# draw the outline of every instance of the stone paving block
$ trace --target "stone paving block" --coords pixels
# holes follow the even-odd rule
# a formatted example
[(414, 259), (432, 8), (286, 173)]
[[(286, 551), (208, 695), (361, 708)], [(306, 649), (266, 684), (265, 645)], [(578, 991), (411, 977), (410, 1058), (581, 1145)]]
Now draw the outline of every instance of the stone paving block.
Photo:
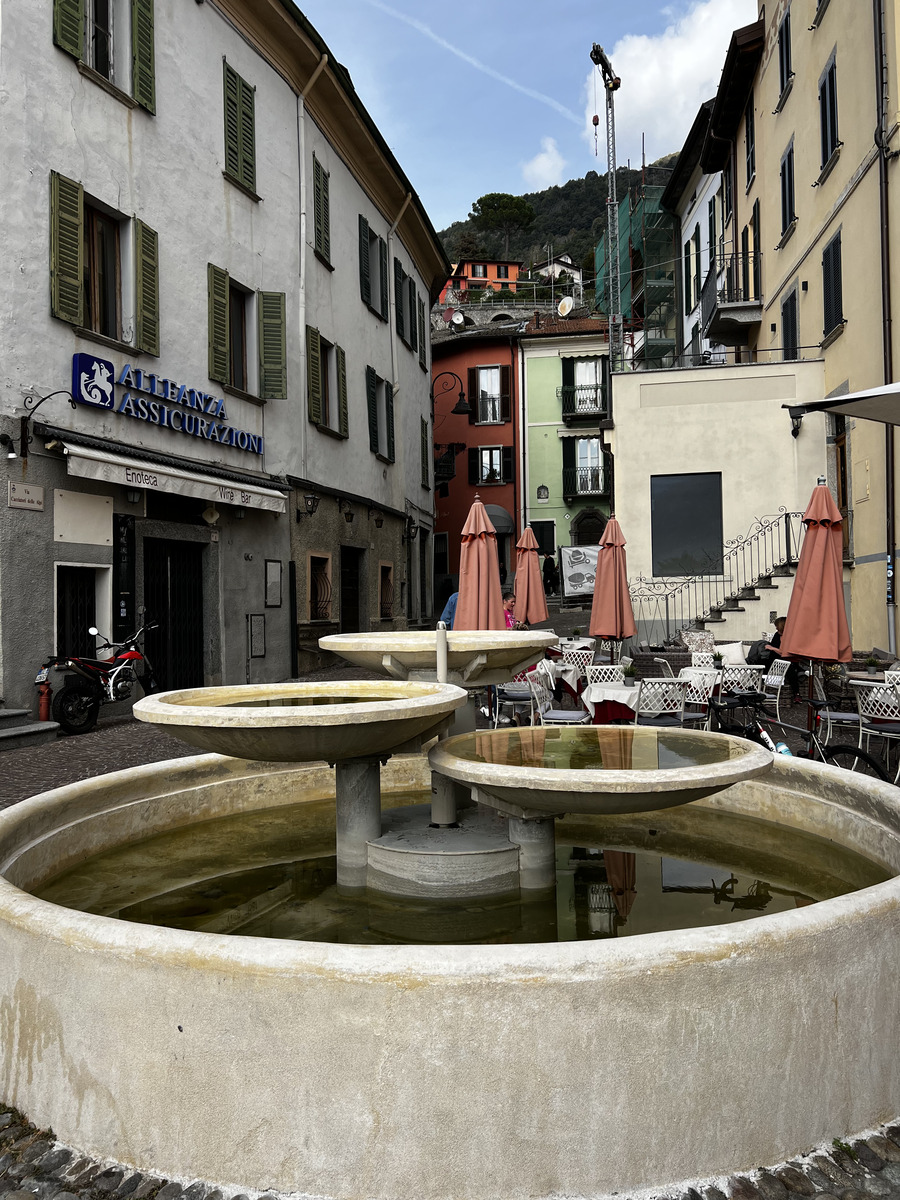
[(750, 1180), (743, 1176), (736, 1175), (729, 1178), (726, 1185), (728, 1195), (734, 1200), (758, 1200), (759, 1192)]
[(6, 1193), (5, 1200), (33, 1200), (33, 1193), (27, 1190), (18, 1189)]
[(11, 1144), (20, 1137), (25, 1130), (25, 1126), (19, 1123), (9, 1125), (0, 1132), (0, 1141), (5, 1145)]
[[(206, 1195), (206, 1200), (225, 1200), (224, 1194), (219, 1188), (214, 1189)], [(695, 1192), (696, 1200), (701, 1200), (701, 1199)]]
[(92, 1185), (95, 1189), (105, 1193), (112, 1192), (116, 1190), (122, 1182), (124, 1177), (124, 1170), (116, 1168), (110, 1168), (100, 1172)]
[(840, 1193), (840, 1200), (868, 1200), (868, 1196), (866, 1192), (862, 1191), (857, 1188), (848, 1188)]
[(859, 1181), (857, 1186), (865, 1192), (868, 1197), (884, 1197), (890, 1194), (894, 1190), (890, 1182), (879, 1173), (875, 1173), (866, 1176), (864, 1180)]
[(862, 1139), (858, 1139), (853, 1142), (851, 1147), (857, 1157), (857, 1161), (870, 1172), (878, 1172), (882, 1170), (884, 1165), (884, 1159), (880, 1156)]
[(900, 1163), (892, 1161), (885, 1164), (882, 1174), (895, 1188), (900, 1188)]
[(127, 1176), (116, 1190), (115, 1197), (129, 1197), (135, 1194), (144, 1177), (140, 1172), (136, 1172)]
[(788, 1191), (805, 1196), (812, 1196), (816, 1190), (815, 1184), (803, 1172), (793, 1165), (789, 1165), (778, 1168), (774, 1173), (775, 1175)]
[(10, 1111), (0, 1112), (0, 1130), (4, 1129), (9, 1125), (15, 1123), (15, 1115)]
[(164, 1178), (160, 1178), (153, 1176), (142, 1176), (140, 1181), (131, 1193), (131, 1200), (144, 1200), (150, 1193), (167, 1185), (168, 1181)]
[(157, 1194), (156, 1200), (176, 1200), (176, 1197), (181, 1197), (183, 1192), (182, 1184), (174, 1182), (170, 1182), (163, 1186)]
[(72, 1160), (74, 1156), (73, 1151), (63, 1147), (49, 1150), (37, 1163), (38, 1167), (44, 1172), (51, 1175), (57, 1172), (61, 1172)]
[(864, 1167), (855, 1159), (853, 1155), (842, 1149), (835, 1147), (827, 1154), (838, 1167), (853, 1178), (858, 1180), (864, 1178), (867, 1173)]
[(189, 1186), (182, 1194), (182, 1200), (205, 1200), (209, 1189), (209, 1185), (201, 1181), (196, 1181)]
[(54, 1193), (52, 1200), (80, 1200), (73, 1192), (63, 1190)]
[(78, 1156), (63, 1169), (62, 1174), (71, 1180), (85, 1171), (92, 1163), (90, 1159), (84, 1156)]
[(7, 1168), (6, 1175), (7, 1179), (14, 1180), (20, 1180), (33, 1173), (30, 1164), (24, 1163), (20, 1161), (15, 1161), (12, 1165)]
[(823, 1153), (818, 1153), (811, 1156), (810, 1163), (825, 1176), (831, 1185), (835, 1185), (840, 1189), (852, 1186), (854, 1181), (851, 1176), (834, 1161), (830, 1155)]
[(766, 1200), (786, 1200), (788, 1192), (784, 1183), (769, 1171), (763, 1170), (755, 1178), (755, 1182), (760, 1195)]
[(727, 1200), (727, 1198), (721, 1190), (713, 1185), (710, 1185), (703, 1189), (703, 1195), (706, 1200)]
[(866, 1139), (867, 1145), (886, 1162), (900, 1162), (900, 1148), (895, 1141), (886, 1137), (882, 1134), (875, 1134)]
[(36, 1162), (46, 1154), (50, 1149), (50, 1143), (45, 1140), (39, 1140), (31, 1143), (23, 1152), (22, 1157), (23, 1161), (30, 1162)]

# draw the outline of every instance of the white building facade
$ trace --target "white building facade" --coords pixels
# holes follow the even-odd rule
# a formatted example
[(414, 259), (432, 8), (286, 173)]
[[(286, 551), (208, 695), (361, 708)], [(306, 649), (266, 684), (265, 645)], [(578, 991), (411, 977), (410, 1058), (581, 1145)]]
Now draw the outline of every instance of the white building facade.
[(164, 687), (286, 679), (304, 666), (320, 632), (414, 623), (428, 615), (431, 502), (427, 306), (448, 267), (420, 203), (340, 67), (297, 8), (281, 1), (213, 0), (189, 5), (169, 0), (39, 0), (5, 13), (0, 32), (0, 90), (9, 97), (0, 136), (5, 173), (0, 218), (6, 241), (0, 320), (0, 439), (7, 453), (6, 496), (0, 499), (0, 664), (4, 702), (28, 705), (35, 665), (49, 652), (91, 653), (88, 625), (120, 638), (147, 618), (160, 622), (147, 647)]

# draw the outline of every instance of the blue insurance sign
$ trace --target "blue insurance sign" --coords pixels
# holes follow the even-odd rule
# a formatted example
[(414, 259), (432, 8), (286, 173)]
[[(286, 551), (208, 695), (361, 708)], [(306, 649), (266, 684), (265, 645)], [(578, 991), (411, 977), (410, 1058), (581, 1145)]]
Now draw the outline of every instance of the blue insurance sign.
[(73, 356), (72, 396), (78, 404), (110, 409), (114, 408), (114, 385), (115, 369), (113, 363), (90, 354), (78, 353)]

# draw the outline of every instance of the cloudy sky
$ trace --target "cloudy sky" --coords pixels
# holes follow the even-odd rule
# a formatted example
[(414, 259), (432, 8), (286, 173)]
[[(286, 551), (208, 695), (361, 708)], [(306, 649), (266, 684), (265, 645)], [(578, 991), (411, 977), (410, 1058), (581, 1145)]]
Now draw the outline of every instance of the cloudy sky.
[[(467, 216), (473, 201), (486, 192), (531, 192), (606, 168), (604, 93), (589, 54), (594, 41), (603, 46), (623, 84), (615, 96), (618, 164), (640, 164), (643, 135), (648, 162), (680, 148), (701, 102), (714, 94), (732, 31), (757, 19), (758, 0), (534, 0), (445, 0), (425, 5), (419, 0), (299, 0), (299, 6), (352, 76), (357, 91), (420, 196), (437, 230)], [(602, 117), (596, 147), (591, 117), (596, 112)]]

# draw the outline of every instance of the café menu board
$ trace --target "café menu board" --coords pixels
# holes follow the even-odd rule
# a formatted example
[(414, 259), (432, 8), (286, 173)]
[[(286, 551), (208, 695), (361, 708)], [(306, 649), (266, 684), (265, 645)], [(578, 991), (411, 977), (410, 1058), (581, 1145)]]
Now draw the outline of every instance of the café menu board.
[(559, 567), (562, 585), (562, 594), (566, 597), (591, 595), (593, 591), (599, 549), (598, 545), (589, 546), (559, 546)]

